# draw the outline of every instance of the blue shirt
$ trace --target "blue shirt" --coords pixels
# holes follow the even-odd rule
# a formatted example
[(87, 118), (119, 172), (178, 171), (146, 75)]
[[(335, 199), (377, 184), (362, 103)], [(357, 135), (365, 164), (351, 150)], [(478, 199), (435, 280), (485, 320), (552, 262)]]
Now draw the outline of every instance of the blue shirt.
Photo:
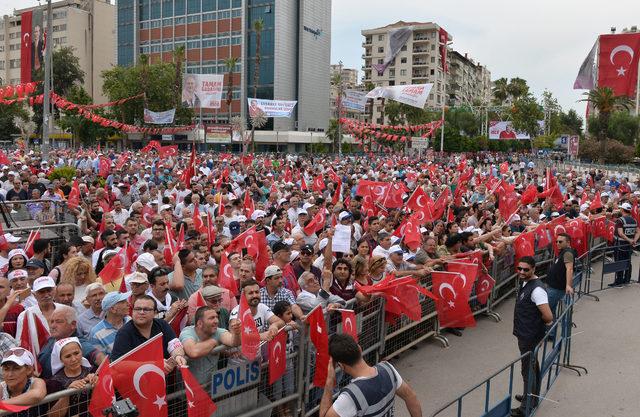
[[(89, 334), (89, 341), (95, 348), (99, 350), (107, 356), (111, 355), (116, 336), (117, 329), (114, 327), (106, 320), (102, 320), (92, 328)], [(128, 316), (124, 318), (125, 323), (131, 319)]]
[(149, 339), (142, 335), (136, 327), (132, 320), (128, 322), (121, 328), (117, 331), (110, 359), (112, 362), (129, 352), (158, 334), (162, 334), (163, 356), (167, 360), (170, 356), (168, 349), (168, 343), (176, 338), (175, 332), (167, 322), (161, 319), (154, 318), (152, 323), (150, 335)]

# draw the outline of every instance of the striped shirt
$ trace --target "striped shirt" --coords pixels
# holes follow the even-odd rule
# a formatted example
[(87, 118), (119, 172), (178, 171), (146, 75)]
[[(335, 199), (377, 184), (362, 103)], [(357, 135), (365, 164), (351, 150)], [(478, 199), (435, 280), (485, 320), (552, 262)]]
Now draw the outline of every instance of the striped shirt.
[[(97, 349), (106, 355), (110, 355), (112, 351), (118, 329), (114, 328), (105, 318), (91, 329), (89, 336), (89, 342)], [(125, 316), (124, 323), (128, 322), (130, 318)]]

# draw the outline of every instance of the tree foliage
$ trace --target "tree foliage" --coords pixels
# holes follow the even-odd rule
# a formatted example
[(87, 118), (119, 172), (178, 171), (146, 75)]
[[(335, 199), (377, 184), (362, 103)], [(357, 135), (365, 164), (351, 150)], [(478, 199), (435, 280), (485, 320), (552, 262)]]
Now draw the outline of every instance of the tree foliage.
[(12, 135), (20, 134), (20, 131), (17, 127), (14, 122), (15, 117), (21, 117), (25, 122), (28, 118), (27, 112), (20, 102), (9, 105), (0, 105), (0, 140), (8, 141), (12, 139)]
[[(69, 110), (60, 112), (60, 119), (56, 122), (63, 130), (68, 131), (73, 134), (73, 139), (76, 144), (79, 142), (85, 146), (90, 146), (95, 145), (96, 139), (104, 139), (115, 133), (115, 129), (103, 127), (96, 123), (91, 122), (84, 117), (79, 115), (76, 110)], [(78, 104), (92, 104), (92, 99), (82, 86), (74, 86), (67, 92), (67, 99), (72, 102)], [(100, 115), (104, 115), (102, 109), (95, 109), (93, 112)]]
[(594, 139), (585, 139), (580, 142), (579, 153), (579, 157), (593, 161), (601, 161), (601, 163), (627, 163), (631, 162), (634, 156), (634, 150), (633, 146), (628, 146), (619, 141), (608, 139), (606, 143), (607, 154), (603, 156), (601, 152), (602, 141)]
[[(621, 142), (626, 145), (633, 145), (638, 137), (640, 130), (640, 118), (631, 114), (626, 111), (616, 111), (611, 114), (607, 131), (607, 137)], [(588, 130), (591, 135), (596, 136), (602, 128), (600, 119), (597, 117), (590, 117), (588, 121)]]
[(532, 138), (534, 138), (540, 134), (540, 129), (538, 121), (543, 119), (544, 115), (541, 107), (533, 96), (529, 95), (517, 99), (514, 103), (512, 110), (512, 114), (513, 128), (517, 131), (525, 132)]

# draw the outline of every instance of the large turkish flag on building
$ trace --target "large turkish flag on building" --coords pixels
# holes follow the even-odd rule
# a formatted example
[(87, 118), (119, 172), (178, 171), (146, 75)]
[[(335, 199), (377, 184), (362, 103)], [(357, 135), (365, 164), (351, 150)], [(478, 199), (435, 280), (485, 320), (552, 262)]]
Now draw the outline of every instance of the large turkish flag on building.
[(33, 11), (26, 11), (21, 14), (21, 72), (20, 83), (27, 83), (31, 82), (32, 68), (32, 41), (33, 43), (32, 34), (32, 23)]
[(634, 96), (638, 74), (638, 64), (640, 56), (640, 33), (630, 33), (626, 34), (622, 34), (600, 35), (600, 46), (598, 70), (598, 86), (603, 87), (610, 87), (618, 95)]

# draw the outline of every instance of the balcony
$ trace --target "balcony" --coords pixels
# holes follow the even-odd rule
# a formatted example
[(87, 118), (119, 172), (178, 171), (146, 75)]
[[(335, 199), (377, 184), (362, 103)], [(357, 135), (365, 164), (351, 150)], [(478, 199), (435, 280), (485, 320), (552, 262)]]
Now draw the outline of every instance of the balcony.
[(425, 60), (414, 60), (412, 64), (414, 67), (421, 66), (427, 66), (428, 64), (429, 63)]
[(428, 42), (428, 35), (426, 34), (415, 34), (413, 40), (414, 43), (420, 42), (421, 43)]
[(428, 78), (428, 76), (427, 72), (413, 72), (412, 74), (412, 78), (415, 79), (424, 79)]
[(428, 52), (428, 48), (414, 47), (413, 50), (413, 54), (427, 54)]

